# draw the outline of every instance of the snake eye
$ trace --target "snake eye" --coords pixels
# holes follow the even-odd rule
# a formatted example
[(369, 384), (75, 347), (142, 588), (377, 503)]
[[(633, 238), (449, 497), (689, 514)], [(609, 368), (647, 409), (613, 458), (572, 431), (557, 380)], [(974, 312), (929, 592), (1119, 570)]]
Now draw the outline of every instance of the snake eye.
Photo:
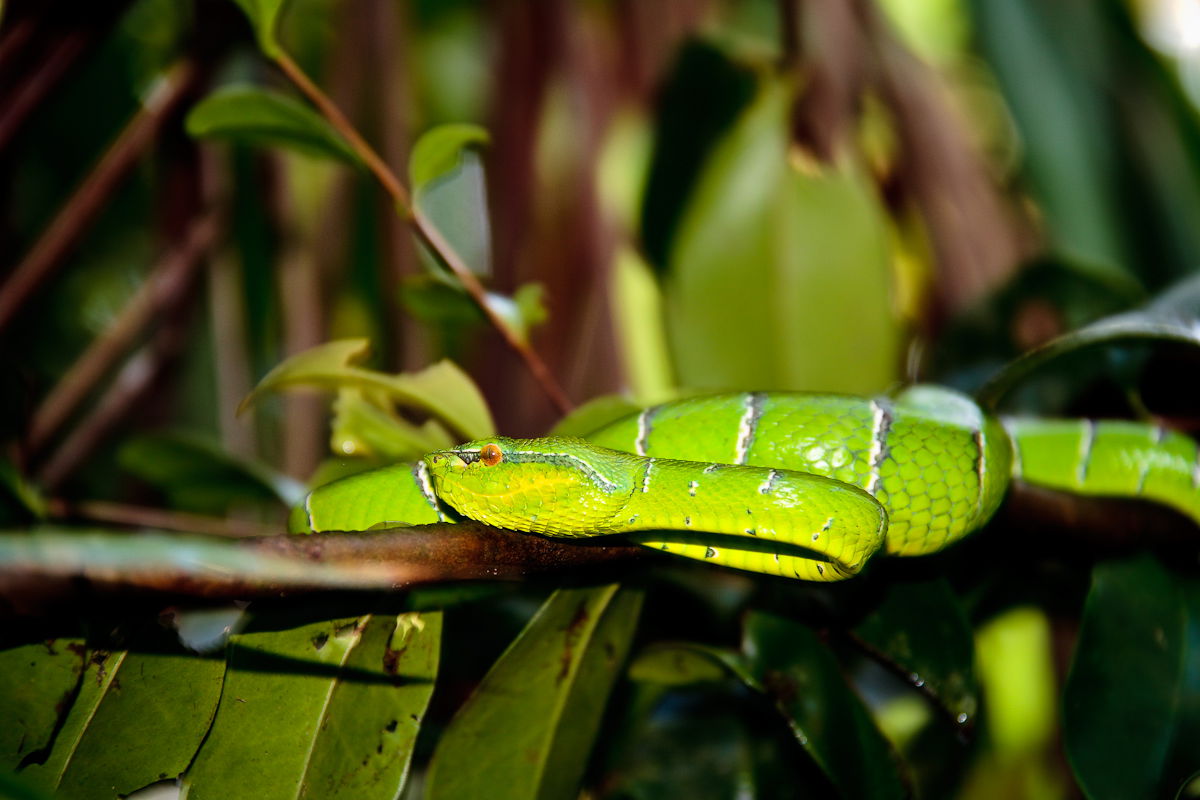
[(485, 445), (480, 449), (479, 454), (480, 461), (486, 466), (493, 466), (501, 462), (503, 458), (503, 454), (500, 448), (496, 444), (490, 443)]

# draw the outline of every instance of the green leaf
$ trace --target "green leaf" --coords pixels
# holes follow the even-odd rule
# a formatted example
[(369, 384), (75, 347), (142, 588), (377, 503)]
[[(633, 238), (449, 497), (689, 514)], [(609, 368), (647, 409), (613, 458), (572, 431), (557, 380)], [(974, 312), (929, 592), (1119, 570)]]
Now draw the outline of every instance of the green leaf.
[(1171, 797), (1200, 766), (1196, 743), (1200, 727), (1200, 586), (1194, 578), (1177, 578), (1147, 555), (1133, 560), (1097, 565), (1084, 610), (1080, 634), (1063, 694), (1063, 729), (1066, 753), (1081, 786), (1090, 798)]
[(284, 94), (251, 86), (227, 86), (214, 91), (194, 106), (187, 116), (186, 129), (191, 136), (198, 138), (222, 138), (259, 145), (285, 147), (312, 156), (332, 159), (353, 164), (359, 163), (357, 155), (337, 131), (323, 118), (309, 107)]
[(120, 466), (166, 493), (172, 508), (203, 513), (224, 514), (240, 503), (279, 502), (288, 507), (301, 501), (307, 492), (303, 485), (263, 464), (235, 457), (213, 442), (188, 433), (136, 435), (121, 446), (118, 456)]
[(14, 501), (18, 517), (38, 519), (43, 518), (46, 512), (46, 501), (37, 488), (30, 483), (18, 470), (15, 464), (6, 458), (0, 458), (0, 493)]
[(557, 589), (492, 668), (446, 729), (429, 768), (425, 796), (430, 800), (470, 797), (511, 798), (560, 798), (576, 796), (612, 685), (624, 665), (642, 601), (642, 593), (615, 584), (594, 588)]
[[(93, 798), (101, 787), (113, 797), (126, 795), (157, 781), (181, 774), (191, 761), (210, 724), (220, 693), (225, 668), (221, 660), (187, 654), (164, 632), (152, 632), (136, 638), (138, 652), (92, 651), (75, 699), (45, 763), (29, 767), (23, 774), (63, 798)], [(126, 742), (127, 746), (114, 746), (114, 742)]]
[(378, 391), (396, 402), (431, 413), (464, 439), (476, 439), (494, 432), (494, 424), (483, 397), (471, 379), (450, 361), (441, 361), (417, 373), (392, 375), (355, 366), (367, 356), (369, 345), (366, 339), (344, 339), (324, 344), (290, 357), (270, 371), (242, 403), (243, 410), (265, 394), (299, 386), (338, 389), (349, 386)]
[(869, 393), (883, 390), (897, 379), (901, 335), (890, 295), (891, 271), (885, 214), (869, 180), (850, 163), (822, 170), (801, 165), (789, 153), (789, 118), (794, 92), (786, 82), (769, 82), (709, 158), (684, 214), (671, 252), (664, 292), (669, 338), (680, 385), (706, 389), (809, 390)]
[[(410, 157), (409, 168), (414, 205), (441, 234), (468, 267), (477, 274), (486, 275), (491, 272), (491, 232), (487, 204), (485, 174), (477, 149), (488, 142), (488, 133), (478, 126), (466, 124), (449, 124), (433, 128), (418, 139)], [(457, 288), (459, 280), (422, 247), (423, 262), (430, 271)]]
[(787, 720), (798, 742), (846, 798), (884, 798), (903, 797), (908, 794), (888, 744), (871, 719), (862, 702), (845, 682), (835, 658), (808, 627), (767, 613), (752, 611), (746, 619), (743, 647), (755, 688), (766, 693)]
[(515, 333), (520, 341), (527, 343), (533, 328), (545, 322), (549, 315), (543, 301), (544, 288), (539, 283), (528, 283), (520, 286), (511, 297), (490, 291), (485, 295), (486, 301), (490, 308), (507, 323), (508, 327)]
[(277, 58), (282, 52), (277, 36), (278, 20), (288, 0), (234, 0), (248, 17), (255, 32), (260, 48), (267, 57)]
[(666, 401), (674, 394), (674, 376), (665, 326), (662, 291), (652, 269), (631, 246), (623, 245), (617, 251), (612, 275), (613, 313), (614, 325), (632, 394), (639, 402), (649, 405)]
[(557, 423), (551, 431), (549, 435), (583, 437), (613, 422), (640, 411), (642, 407), (621, 395), (605, 395), (588, 401), (574, 409)]
[(685, 686), (724, 680), (732, 675), (748, 676), (740, 654), (690, 642), (674, 643), (656, 643), (641, 651), (629, 666), (629, 678), (634, 681), (672, 686)]
[(184, 780), (190, 800), (209, 797), (396, 798), (404, 786), (414, 745), (436, 678), (441, 627), (441, 613), (381, 615), (303, 623), (303, 612), (291, 610), (257, 615), (245, 632), (232, 638), (225, 692), (211, 731)]
[(6, 721), (0, 728), (0, 769), (16, 769), (28, 755), (42, 750), (50, 744), (60, 715), (66, 713), (87, 661), (86, 647), (81, 639), (48, 639), (44, 641), (10, 647), (0, 652), (0, 674), (6, 677), (0, 684), (0, 717)]
[(348, 456), (375, 457), (387, 462), (413, 460), (433, 450), (447, 448), (455, 443), (444, 427), (432, 419), (419, 426), (400, 417), (392, 410), (392, 404), (382, 392), (351, 387), (339, 388), (334, 405), (334, 418), (331, 427), (331, 448), (334, 453)]
[(879, 606), (853, 630), (854, 637), (875, 656), (897, 671), (913, 685), (925, 690), (959, 725), (974, 721), (978, 707), (978, 687), (974, 668), (975, 656), (973, 636), (960, 602), (944, 578), (924, 582), (891, 584)]
[(421, 136), (414, 145), (409, 161), (409, 174), (414, 195), (426, 190), (432, 183), (453, 173), (461, 167), (464, 149), (489, 145), (490, 137), (485, 128), (471, 124), (444, 124), (431, 129)]
[(1134, 342), (1173, 342), (1200, 348), (1200, 275), (1181, 282), (1143, 309), (1109, 316), (1056, 338), (1009, 363), (977, 393), (980, 404), (994, 408), (1007, 393), (1032, 373), (1065, 356), (1088, 348), (1107, 347)]

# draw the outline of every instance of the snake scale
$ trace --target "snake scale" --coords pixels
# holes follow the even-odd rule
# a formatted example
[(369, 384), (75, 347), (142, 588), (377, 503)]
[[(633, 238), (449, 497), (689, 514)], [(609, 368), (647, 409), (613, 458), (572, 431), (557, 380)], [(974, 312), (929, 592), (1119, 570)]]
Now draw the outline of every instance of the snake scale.
[(821, 394), (752, 392), (695, 397), (652, 407), (605, 426), (584, 439), (491, 437), (427, 455), (422, 462), (376, 469), (316, 489), (305, 502), (301, 527), (311, 530), (362, 530), (387, 524), (423, 524), (466, 517), (499, 527), (552, 536), (572, 537), (617, 534), (660, 551), (743, 570), (814, 581), (835, 581), (856, 575), (875, 552), (911, 557), (936, 552), (983, 526), (993, 516), (1013, 480), (1084, 495), (1140, 498), (1164, 504), (1200, 523), (1200, 461), (1194, 440), (1156, 425), (1122, 421), (999, 419), (952, 390), (920, 384), (892, 397), (868, 398)]

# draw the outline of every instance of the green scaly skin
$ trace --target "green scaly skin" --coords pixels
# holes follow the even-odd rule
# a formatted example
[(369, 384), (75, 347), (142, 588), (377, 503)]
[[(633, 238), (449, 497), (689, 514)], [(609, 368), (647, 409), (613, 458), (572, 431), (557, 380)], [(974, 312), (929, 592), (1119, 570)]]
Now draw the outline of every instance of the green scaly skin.
[[(839, 580), (857, 574), (875, 551), (907, 556), (934, 553), (982, 526), (993, 515), (1014, 477), (1044, 487), (1085, 494), (1146, 498), (1174, 507), (1200, 523), (1200, 476), (1196, 444), (1185, 436), (1138, 423), (1042, 420), (997, 420), (962, 395), (938, 387), (916, 386), (893, 399), (806, 394), (746, 393), (699, 397), (653, 407), (601, 429), (584, 440), (555, 438), (520, 440), (493, 437), (427, 456), (423, 463), (385, 468), (331, 484), (312, 493), (303, 514), (310, 530), (358, 529), (387, 524), (422, 524), (466, 516), (495, 526), (554, 536), (625, 534), (636, 542), (674, 554), (745, 570), (817, 581)], [(491, 467), (479, 458), (481, 447), (497, 445), (503, 457)]]

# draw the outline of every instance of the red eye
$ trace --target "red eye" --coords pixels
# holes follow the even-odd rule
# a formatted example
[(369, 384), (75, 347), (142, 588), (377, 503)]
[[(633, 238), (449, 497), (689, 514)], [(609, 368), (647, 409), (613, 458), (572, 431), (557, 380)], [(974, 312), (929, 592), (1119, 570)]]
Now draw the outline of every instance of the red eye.
[(501, 449), (495, 444), (490, 443), (485, 445), (480, 449), (479, 456), (481, 462), (487, 466), (493, 466), (501, 462), (503, 455)]

